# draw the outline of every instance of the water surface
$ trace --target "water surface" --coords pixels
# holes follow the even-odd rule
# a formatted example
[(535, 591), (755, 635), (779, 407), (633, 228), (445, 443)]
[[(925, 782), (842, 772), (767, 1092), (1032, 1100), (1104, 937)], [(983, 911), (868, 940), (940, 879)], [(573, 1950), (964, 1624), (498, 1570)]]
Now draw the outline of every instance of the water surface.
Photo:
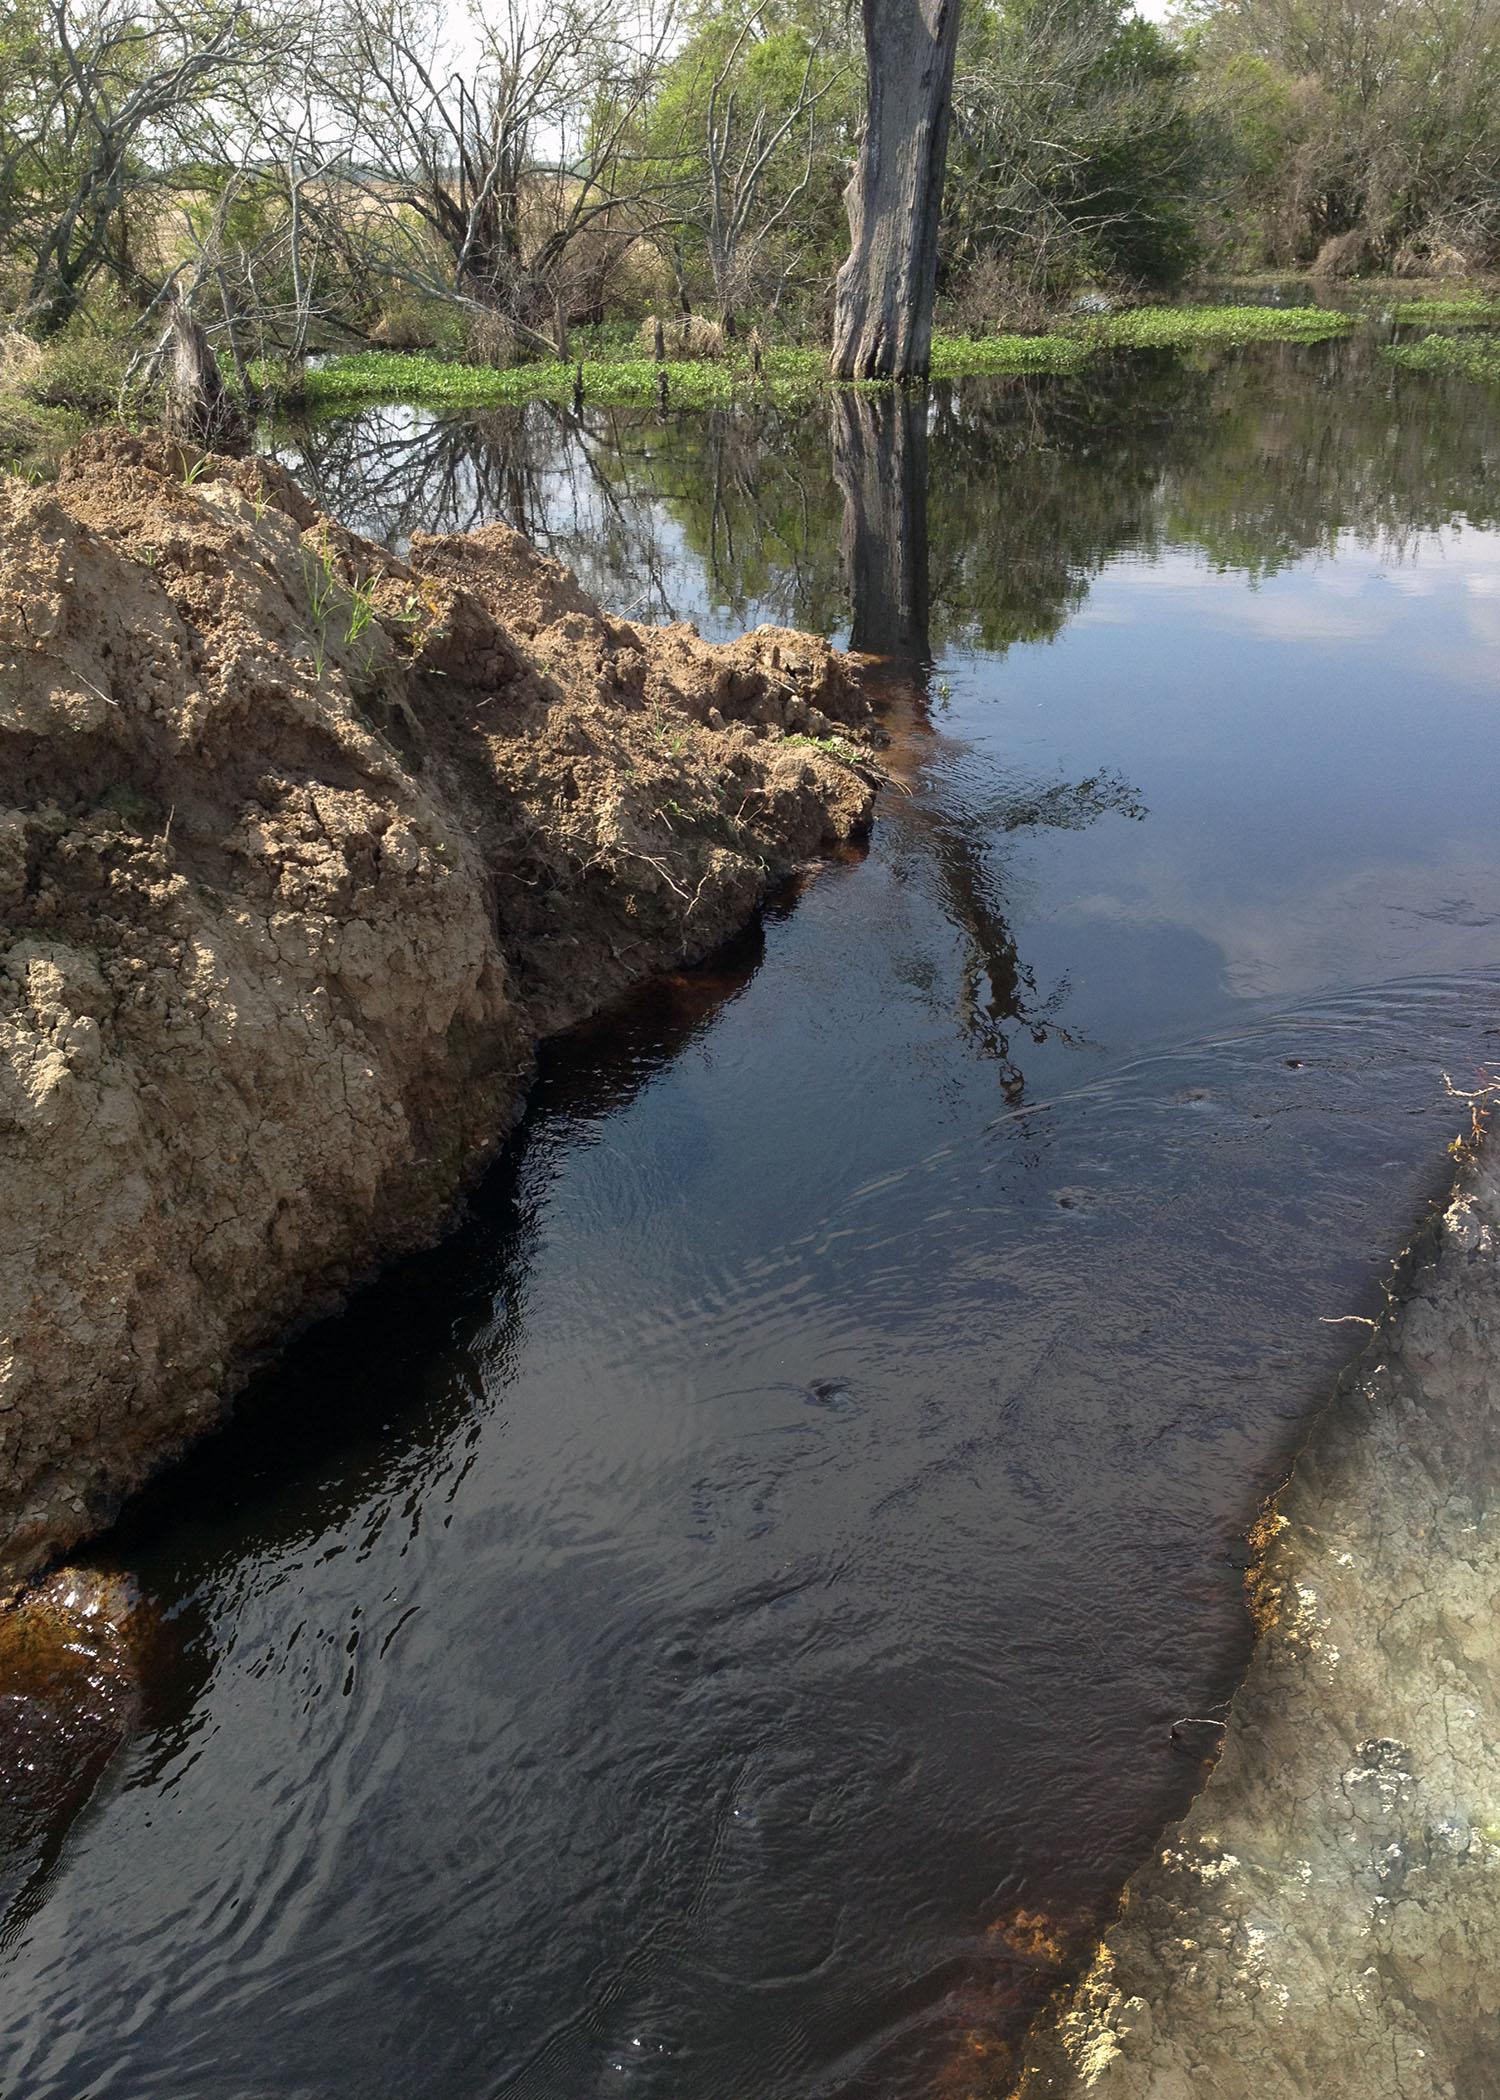
[(457, 421), (389, 409), (276, 438), (321, 501), (391, 543), (500, 516), (531, 530), (613, 605), (726, 633), (774, 617), (882, 646), (911, 793), (887, 796), (869, 854), (826, 867), (727, 954), (550, 1052), (526, 1122), (456, 1241), (392, 1273), (294, 1351), (234, 1429), (144, 1502), (98, 1559), (133, 1578), (153, 1628), (129, 1739), (85, 1812), (75, 1795), (7, 1884), (0, 2087), (15, 2100), (426, 2100), (857, 2100), (999, 2092), (1025, 2019), (1197, 1779), (1170, 1726), (1225, 1699), (1243, 1661), (1242, 1534), (1360, 1330), (1400, 1241), (1440, 1187), (1458, 1086), (1500, 1055), (1497, 420), (1479, 390), (1389, 369), (1360, 341), (1198, 360), (1136, 359), (1077, 378), (971, 383), (831, 430), (829, 406), (674, 417), (535, 409)]

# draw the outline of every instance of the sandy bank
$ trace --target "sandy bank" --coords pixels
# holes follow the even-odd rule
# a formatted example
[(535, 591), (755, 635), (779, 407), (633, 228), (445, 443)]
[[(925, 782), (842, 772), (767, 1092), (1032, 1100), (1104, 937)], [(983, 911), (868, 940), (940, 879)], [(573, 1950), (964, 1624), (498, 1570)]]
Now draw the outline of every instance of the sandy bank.
[(418, 542), (404, 563), (320, 518), (282, 471), (116, 433), (91, 436), (69, 456), (54, 490), (0, 483), (0, 1434), (0, 1577), (18, 1575), (109, 1521), (124, 1494), (217, 1415), (256, 1357), (389, 1256), (433, 1237), (513, 1121), (538, 1039), (590, 1013), (651, 971), (701, 957), (742, 923), (773, 881), (869, 822), (873, 785), (851, 748), (875, 735), (843, 660), (818, 640), (768, 629), (716, 649), (685, 627), (644, 629), (601, 613), (568, 574), (505, 528)]
[(1500, 1147), (1465, 1162), (1451, 1206), (1416, 1252), (1409, 1291), (1320, 1418), (1270, 1521), (1252, 1591), (1260, 1638), (1215, 1771), (1190, 1812), (1136, 1877), (1089, 1973), (1028, 2039), (1020, 2100), (1063, 2095), (1112, 2100), (1484, 2100), (1500, 2093), (1500, 1515), (1496, 1492), (1500, 1412)]

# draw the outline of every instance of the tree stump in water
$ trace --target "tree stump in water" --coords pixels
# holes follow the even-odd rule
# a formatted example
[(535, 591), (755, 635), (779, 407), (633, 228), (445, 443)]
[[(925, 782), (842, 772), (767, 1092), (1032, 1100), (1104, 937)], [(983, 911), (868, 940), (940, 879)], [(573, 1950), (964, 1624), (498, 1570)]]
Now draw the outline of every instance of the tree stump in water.
[(166, 398), (166, 423), (172, 433), (222, 452), (242, 452), (246, 447), (249, 435), (244, 414), (223, 381), (214, 353), (203, 330), (182, 301), (173, 304), (164, 347), (163, 381)]
[(857, 165), (845, 195), (852, 249), (837, 278), (832, 367), (844, 378), (925, 378), (929, 367), (936, 272), (938, 223), (944, 180), (959, 11), (959, 0), (862, 0), (869, 82), (867, 119)]

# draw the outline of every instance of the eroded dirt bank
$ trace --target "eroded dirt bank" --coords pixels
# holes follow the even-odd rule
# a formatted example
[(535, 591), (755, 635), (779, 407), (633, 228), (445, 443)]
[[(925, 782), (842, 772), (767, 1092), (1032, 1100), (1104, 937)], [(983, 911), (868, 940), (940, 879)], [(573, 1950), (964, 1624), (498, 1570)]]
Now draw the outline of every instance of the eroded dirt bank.
[(1493, 1142), (1464, 1168), (1452, 1203), (1418, 1254), (1409, 1292), (1320, 1419), (1271, 1520), (1252, 1590), (1260, 1637), (1216, 1770), (1192, 1809), (1136, 1878), (1087, 1976), (1030, 2038), (1018, 2100), (1084, 2094), (1110, 2100), (1484, 2100), (1500, 2093), (1500, 1518), (1496, 1465), (1500, 1394), (1500, 1150)]
[(704, 955), (745, 919), (772, 881), (869, 822), (873, 776), (822, 744), (875, 741), (869, 713), (842, 660), (818, 640), (768, 629), (717, 649), (686, 628), (644, 629), (601, 613), (567, 573), (506, 528), (418, 542), (404, 563), (322, 519), (279, 468), (207, 457), (160, 439), (105, 433), (76, 448), (53, 490), (0, 484), (0, 1581), (18, 1576), (109, 1520), (124, 1494), (216, 1415), (255, 1356), (390, 1255), (431, 1237), (512, 1122), (537, 1040), (596, 1009), (646, 973)]

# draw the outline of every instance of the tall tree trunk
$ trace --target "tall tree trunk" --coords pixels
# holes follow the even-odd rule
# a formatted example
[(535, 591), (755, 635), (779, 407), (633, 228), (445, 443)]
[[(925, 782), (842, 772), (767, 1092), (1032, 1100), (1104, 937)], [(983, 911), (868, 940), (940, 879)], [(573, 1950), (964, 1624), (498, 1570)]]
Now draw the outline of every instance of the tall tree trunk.
[(837, 278), (833, 358), (834, 374), (847, 378), (924, 378), (929, 366), (939, 217), (944, 180), (960, 0), (862, 0), (869, 84), (867, 119), (858, 162), (845, 196), (851, 231), (851, 251)]

